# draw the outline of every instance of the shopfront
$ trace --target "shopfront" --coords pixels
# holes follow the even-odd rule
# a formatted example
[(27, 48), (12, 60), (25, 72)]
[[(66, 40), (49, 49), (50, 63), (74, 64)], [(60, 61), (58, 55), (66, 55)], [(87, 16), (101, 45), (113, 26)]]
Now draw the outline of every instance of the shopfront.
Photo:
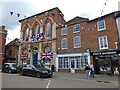
[(118, 68), (119, 71), (119, 56), (120, 50), (107, 50), (107, 51), (93, 52), (92, 51), (93, 59), (93, 63), (95, 71), (96, 74), (103, 73), (101, 72), (108, 73), (106, 72), (113, 74), (116, 67), (117, 68)]
[(80, 53), (78, 54), (63, 54), (59, 55), (61, 54), (57, 55), (56, 64), (56, 68), (57, 70), (55, 71), (62, 72), (75, 73), (79, 73), (84, 72), (84, 70), (86, 63), (90, 63), (90, 57), (88, 53), (83, 53), (85, 54)]

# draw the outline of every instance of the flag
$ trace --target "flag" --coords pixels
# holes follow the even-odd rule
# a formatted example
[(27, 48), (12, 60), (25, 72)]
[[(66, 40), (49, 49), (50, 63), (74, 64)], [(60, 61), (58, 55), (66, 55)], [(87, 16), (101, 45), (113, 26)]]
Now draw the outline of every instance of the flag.
[(46, 60), (47, 58), (52, 59), (53, 57), (53, 53), (51, 52), (47, 53), (41, 53), (41, 59), (45, 58)]
[(22, 59), (28, 59), (28, 54), (21, 54), (20, 57)]
[(30, 20), (32, 20), (32, 16), (31, 15)]
[(24, 18), (26, 18), (26, 15), (24, 15)]
[(106, 6), (106, 3), (105, 4)]
[(40, 33), (38, 39), (38, 40), (42, 40), (43, 38), (43, 33)]
[(13, 12), (10, 12), (11, 15), (13, 15)]
[(20, 15), (21, 14), (17, 13), (17, 16), (20, 17)]

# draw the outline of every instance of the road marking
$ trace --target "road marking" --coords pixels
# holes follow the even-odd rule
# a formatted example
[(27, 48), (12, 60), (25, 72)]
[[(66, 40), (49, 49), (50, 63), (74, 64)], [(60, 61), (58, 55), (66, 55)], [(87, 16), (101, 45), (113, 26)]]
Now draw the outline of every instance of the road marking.
[(46, 87), (47, 88), (49, 88), (51, 80), (50, 79)]

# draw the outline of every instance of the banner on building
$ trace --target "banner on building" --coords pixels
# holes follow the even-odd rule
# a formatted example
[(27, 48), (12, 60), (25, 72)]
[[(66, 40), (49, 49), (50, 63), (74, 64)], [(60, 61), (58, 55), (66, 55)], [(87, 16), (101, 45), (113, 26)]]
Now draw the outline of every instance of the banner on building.
[(19, 57), (22, 59), (28, 59), (28, 54), (24, 54)]
[(51, 52), (49, 53), (41, 53), (41, 59), (49, 59), (47, 58), (52, 59), (53, 57), (53, 53)]

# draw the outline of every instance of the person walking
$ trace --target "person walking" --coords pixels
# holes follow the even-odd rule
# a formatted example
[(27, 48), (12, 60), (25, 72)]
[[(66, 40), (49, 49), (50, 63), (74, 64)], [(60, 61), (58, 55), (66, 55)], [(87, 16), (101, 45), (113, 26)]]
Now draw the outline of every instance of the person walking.
[(93, 77), (94, 79), (94, 68), (93, 64), (90, 64), (90, 68), (91, 72), (90, 70), (91, 74), (90, 72), (90, 77)]
[(86, 79), (89, 79), (90, 77), (90, 73), (89, 75), (90, 71), (90, 67), (89, 64), (86, 64), (85, 69), (84, 69), (86, 72)]

